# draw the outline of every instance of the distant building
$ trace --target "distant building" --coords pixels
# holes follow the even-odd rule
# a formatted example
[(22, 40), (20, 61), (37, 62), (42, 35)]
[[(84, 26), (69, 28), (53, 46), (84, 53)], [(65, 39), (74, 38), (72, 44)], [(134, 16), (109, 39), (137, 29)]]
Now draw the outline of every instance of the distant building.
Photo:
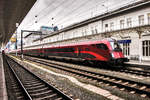
[(52, 27), (46, 26), (41, 26), (40, 29), (41, 32), (42, 30), (42, 33), (47, 34), (49, 34), (55, 31), (58, 31), (58, 27), (56, 26)]

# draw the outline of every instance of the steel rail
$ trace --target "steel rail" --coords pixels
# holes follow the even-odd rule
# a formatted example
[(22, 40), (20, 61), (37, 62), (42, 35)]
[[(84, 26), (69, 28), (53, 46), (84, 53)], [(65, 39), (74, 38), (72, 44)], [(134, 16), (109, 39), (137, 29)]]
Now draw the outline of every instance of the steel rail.
[[(14, 70), (12, 69), (11, 65), (8, 62), (5, 57), (6, 62), (14, 75), (16, 77), (17, 80), (20, 85), (24, 91), (26, 95), (28, 100), (32, 100), (31, 96), (29, 94), (19, 78), (18, 77)], [(6, 56), (5, 56), (6, 57)]]
[[(85, 77), (88, 77), (95, 80), (99, 81), (103, 81), (103, 82), (115, 85), (121, 88), (123, 87), (127, 89), (128, 90), (132, 91), (136, 91), (136, 93), (142, 94), (146, 94), (149, 98), (150, 96), (150, 91), (148, 91), (138, 88), (144, 86), (147, 86), (145, 87), (150, 89), (150, 85), (148, 84), (138, 82), (122, 78), (117, 77), (104, 74), (97, 73), (83, 70), (82, 69), (72, 68), (67, 66), (56, 64), (53, 63), (53, 65), (47, 64), (49, 63), (51, 63), (46, 61), (40, 60), (38, 62), (37, 58), (36, 61), (34, 60), (29, 59), (31, 60), (29, 61), (33, 61), (41, 64), (55, 68), (66, 71), (72, 73), (79, 75), (81, 75)], [(108, 77), (111, 79), (109, 80), (102, 78), (98, 78), (96, 75), (107, 77)], [(128, 85), (129, 84), (137, 84), (137, 87), (133, 87)], [(87, 72), (86, 73), (94, 74), (94, 76), (92, 75), (88, 75), (84, 73), (80, 73), (83, 72)], [(121, 80), (124, 82), (117, 83), (119, 82), (114, 82), (117, 80)], [(112, 79), (116, 79), (115, 81), (111, 81), (111, 80)], [(130, 83), (127, 84), (123, 84), (127, 82), (128, 82)], [(77, 71), (81, 71), (81, 72), (77, 72)], [(70, 70), (71, 69), (73, 70)], [(76, 71), (73, 71), (74, 70)]]
[(46, 86), (50, 87), (51, 88), (55, 91), (57, 91), (55, 92), (62, 96), (65, 100), (74, 100), (72, 98), (65, 94), (61, 91), (56, 88), (50, 84), (43, 80), (39, 77), (26, 68), (24, 67), (22, 67), (23, 66), (18, 63), (19, 62), (14, 61), (15, 60), (9, 57), (9, 59), (10, 59), (15, 62), (17, 64), (24, 69), (34, 76), (35, 77), (41, 81), (46, 84)]

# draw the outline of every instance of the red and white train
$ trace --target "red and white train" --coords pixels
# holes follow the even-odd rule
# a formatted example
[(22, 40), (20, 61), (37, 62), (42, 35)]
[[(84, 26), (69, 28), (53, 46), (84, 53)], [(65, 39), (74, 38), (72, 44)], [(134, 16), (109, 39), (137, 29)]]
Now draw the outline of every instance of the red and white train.
[[(111, 38), (106, 38), (108, 39), (105, 39), (98, 41), (84, 42), (76, 44), (60, 46), (53, 47), (41, 48), (31, 49), (23, 50), (23, 54), (28, 55), (34, 56), (49, 57), (56, 57), (64, 59), (70, 59), (81, 60), (87, 62), (98, 64), (102, 63), (106, 63), (115, 65), (119, 65), (125, 63), (123, 62), (128, 62), (128, 59), (123, 56), (122, 50), (119, 45), (117, 41), (116, 40)], [(21, 53), (20, 49), (18, 52)]]

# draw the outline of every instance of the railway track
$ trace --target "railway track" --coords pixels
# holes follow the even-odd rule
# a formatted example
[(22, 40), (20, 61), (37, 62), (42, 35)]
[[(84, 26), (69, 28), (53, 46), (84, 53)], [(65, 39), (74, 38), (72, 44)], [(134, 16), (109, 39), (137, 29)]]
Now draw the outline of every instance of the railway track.
[(150, 72), (148, 71), (139, 70), (129, 69), (120, 69), (122, 70), (118, 70), (121, 72), (133, 74), (142, 76), (146, 77), (150, 77)]
[[(115, 67), (117, 68), (108, 68), (110, 69), (106, 68), (108, 69), (104, 68), (107, 70), (119, 72), (123, 73), (121, 72), (126, 73), (142, 76), (145, 77), (150, 77), (150, 71), (138, 70), (128, 68), (130, 67), (124, 68), (119, 68)], [(27, 57), (26, 55), (25, 58)], [(31, 57), (34, 58), (36, 57)], [(71, 64), (73, 64), (72, 62)], [(55, 61), (55, 60), (54, 59), (54, 61)], [(81, 63), (81, 65), (82, 65), (82, 64)]]
[(17, 79), (17, 77), (15, 77), (15, 76), (12, 72), (12, 71), (8, 65), (6, 60), (5, 59), (3, 55), (3, 60), (4, 58), (3, 62), (5, 67), (4, 68), (5, 73), (8, 73), (6, 74), (5, 74), (6, 86), (7, 88), (8, 100), (28, 100), (29, 99), (25, 92), (21, 86), (21, 83), (20, 85)]
[(14, 96), (10, 96), (14, 98), (14, 99), (9, 98), (11, 99), (9, 100), (72, 100), (72, 98), (71, 98), (56, 88), (46, 82), (38, 77), (28, 70), (24, 68), (24, 67), (17, 63), (13, 60), (8, 57), (6, 63), (8, 64), (7, 71), (9, 71), (9, 76), (11, 76), (12, 80), (10, 80), (11, 85), (13, 90), (11, 91), (17, 92)]
[(90, 80), (94, 82), (98, 82), (99, 84), (103, 83), (111, 86), (120, 88), (122, 90), (129, 91), (130, 93), (134, 93), (138, 94), (143, 97), (147, 97), (150, 98), (150, 85), (148, 84), (146, 84), (130, 80), (125, 79), (112, 76), (99, 73), (88, 71), (76, 68), (74, 68), (67, 66), (53, 63), (43, 60), (35, 59), (31, 58), (33, 59), (26, 58), (26, 59), (34, 62), (39, 63), (43, 65), (50, 66), (50, 67), (65, 71), (66, 72), (71, 73), (73, 75), (77, 76), (81, 78)]
[[(128, 66), (127, 68), (110, 68), (108, 69), (108, 68), (107, 69), (105, 68), (106, 70), (110, 70), (111, 71), (121, 72), (122, 73), (123, 72), (123, 73), (128, 73), (128, 74), (138, 75), (138, 76), (143, 76), (143, 77), (150, 77), (150, 71), (144, 71), (144, 70), (135, 70), (135, 69), (131, 69)], [(27, 58), (27, 56), (24, 56), (25, 58)], [(32, 57), (32, 58), (35, 58), (35, 57)], [(71, 64), (73, 64), (73, 62)], [(80, 65), (82, 65), (81, 63)], [(61, 61), (61, 62), (63, 62)], [(69, 62), (69, 63), (71, 63)], [(89, 66), (89, 67), (91, 67)], [(55, 61), (55, 60), (54, 60)]]

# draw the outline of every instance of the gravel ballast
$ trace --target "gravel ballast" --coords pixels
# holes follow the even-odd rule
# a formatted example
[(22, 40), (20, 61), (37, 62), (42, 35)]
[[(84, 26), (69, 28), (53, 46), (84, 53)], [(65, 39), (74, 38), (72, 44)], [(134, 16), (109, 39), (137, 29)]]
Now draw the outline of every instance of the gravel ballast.
[[(51, 74), (38, 69), (38, 68), (33, 67), (29, 64), (24, 63), (26, 62), (20, 62), (24, 65), (29, 69), (38, 75), (43, 78), (50, 83), (55, 85), (55, 86), (60, 88), (62, 90), (66, 92), (67, 94), (72, 95), (74, 96), (72, 97), (76, 99), (78, 98), (84, 100), (107, 100), (107, 98), (103, 96), (97, 94), (81, 87), (77, 85), (76, 84), (71, 82), (67, 79), (62, 77), (60, 77), (56, 75)], [(93, 84), (92, 82), (86, 81), (80, 78), (76, 77), (80, 81), (86, 84), (92, 84), (98, 87), (106, 90), (111, 91), (111, 92), (115, 97), (115, 95), (122, 98), (130, 100), (136, 99), (137, 100), (146, 100), (145, 98), (141, 98), (141, 97), (134, 94), (126, 93), (128, 92), (120, 91), (120, 90), (116, 88), (112, 88), (111, 86), (107, 86), (103, 84)], [(90, 68), (83, 66), (80, 67), (79, 65), (74, 65), (74, 67), (88, 70), (92, 71), (91, 70), (96, 72), (108, 74), (114, 76), (118, 75), (120, 77), (124, 77), (128, 79), (128, 74), (116, 72), (107, 71), (102, 69)], [(47, 70), (51, 70), (55, 72), (68, 75), (68, 74), (65, 73), (65, 72), (54, 69), (50, 67), (47, 67), (39, 64), (35, 64), (37, 65), (47, 69)], [(109, 98), (115, 100), (115, 98)], [(55, 63), (57, 62), (53, 61), (51, 62), (55, 62)], [(70, 66), (70, 64), (67, 65)], [(138, 79), (137, 79), (138, 81), (140, 80)], [(129, 77), (130, 79), (130, 74)]]

